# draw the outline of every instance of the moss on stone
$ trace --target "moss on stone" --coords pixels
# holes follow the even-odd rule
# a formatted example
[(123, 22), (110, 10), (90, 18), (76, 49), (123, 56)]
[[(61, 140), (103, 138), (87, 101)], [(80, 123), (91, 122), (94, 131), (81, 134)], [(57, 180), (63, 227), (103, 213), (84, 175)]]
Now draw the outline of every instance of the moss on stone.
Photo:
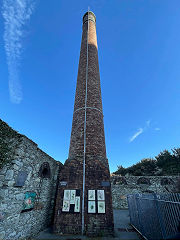
[(21, 135), (10, 127), (9, 127), (7, 123), (6, 123), (0, 119), (0, 170), (5, 165), (8, 163), (10, 163), (12, 158), (13, 158), (14, 152), (21, 136)]

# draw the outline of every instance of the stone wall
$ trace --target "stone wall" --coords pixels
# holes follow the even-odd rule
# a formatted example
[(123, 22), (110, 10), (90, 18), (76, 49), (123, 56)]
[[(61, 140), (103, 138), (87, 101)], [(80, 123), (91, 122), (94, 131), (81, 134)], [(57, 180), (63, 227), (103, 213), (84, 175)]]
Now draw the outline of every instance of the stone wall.
[[(14, 239), (23, 239), (35, 235), (40, 231), (47, 227), (52, 221), (53, 216), (54, 200), (56, 192), (56, 186), (58, 174), (62, 166), (62, 163), (56, 161), (41, 150), (38, 147), (35, 143), (26, 137), (14, 131), (15, 135), (18, 135), (18, 144), (16, 144), (17, 138), (7, 139), (6, 140), (11, 145), (16, 145), (16, 146), (9, 160), (0, 171), (0, 239), (7, 239), (5, 240)], [(34, 205), (31, 209), (25, 209), (24, 202), (27, 194), (32, 192), (36, 193)]]
[(124, 208), (128, 208), (127, 200), (126, 196), (129, 194), (142, 193), (169, 193), (174, 191), (177, 182), (180, 177), (178, 176), (145, 176), (147, 177), (141, 176), (133, 176), (127, 177), (116, 175), (111, 175), (111, 186), (112, 192), (113, 208), (117, 209)]

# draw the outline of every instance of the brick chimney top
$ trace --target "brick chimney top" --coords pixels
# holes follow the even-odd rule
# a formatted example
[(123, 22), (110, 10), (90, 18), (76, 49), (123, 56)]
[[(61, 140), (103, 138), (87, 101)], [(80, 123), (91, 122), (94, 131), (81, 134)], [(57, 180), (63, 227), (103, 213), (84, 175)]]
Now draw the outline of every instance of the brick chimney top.
[(91, 11), (89, 11), (85, 13), (83, 17), (83, 24), (88, 21), (88, 18), (91, 22), (92, 21), (96, 23), (96, 18), (95, 14)]

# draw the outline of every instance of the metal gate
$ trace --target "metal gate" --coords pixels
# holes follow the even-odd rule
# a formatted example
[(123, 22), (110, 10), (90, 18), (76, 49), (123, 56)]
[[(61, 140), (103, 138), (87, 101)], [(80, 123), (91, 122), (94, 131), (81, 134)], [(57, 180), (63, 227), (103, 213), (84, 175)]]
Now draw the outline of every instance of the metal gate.
[(155, 194), (132, 194), (127, 196), (128, 203), (130, 216), (130, 222), (146, 239), (151, 240), (159, 240), (165, 239), (178, 233), (178, 226), (180, 223), (180, 194), (159, 194), (161, 195)]

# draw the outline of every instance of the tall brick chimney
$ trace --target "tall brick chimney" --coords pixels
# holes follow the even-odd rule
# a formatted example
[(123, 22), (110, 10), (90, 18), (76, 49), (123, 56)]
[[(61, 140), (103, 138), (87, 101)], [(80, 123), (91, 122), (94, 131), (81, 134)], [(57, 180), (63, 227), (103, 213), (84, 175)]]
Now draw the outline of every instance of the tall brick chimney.
[(90, 235), (107, 234), (113, 234), (113, 216), (111, 190), (110, 177), (108, 161), (106, 157), (106, 151), (104, 131), (103, 115), (101, 93), (98, 56), (96, 29), (96, 18), (93, 12), (88, 11), (83, 18), (83, 27), (81, 47), (79, 63), (74, 110), (71, 135), (69, 154), (68, 158), (64, 164), (64, 168), (60, 174), (55, 211), (54, 228), (54, 232), (68, 234), (77, 234), (84, 233)]

